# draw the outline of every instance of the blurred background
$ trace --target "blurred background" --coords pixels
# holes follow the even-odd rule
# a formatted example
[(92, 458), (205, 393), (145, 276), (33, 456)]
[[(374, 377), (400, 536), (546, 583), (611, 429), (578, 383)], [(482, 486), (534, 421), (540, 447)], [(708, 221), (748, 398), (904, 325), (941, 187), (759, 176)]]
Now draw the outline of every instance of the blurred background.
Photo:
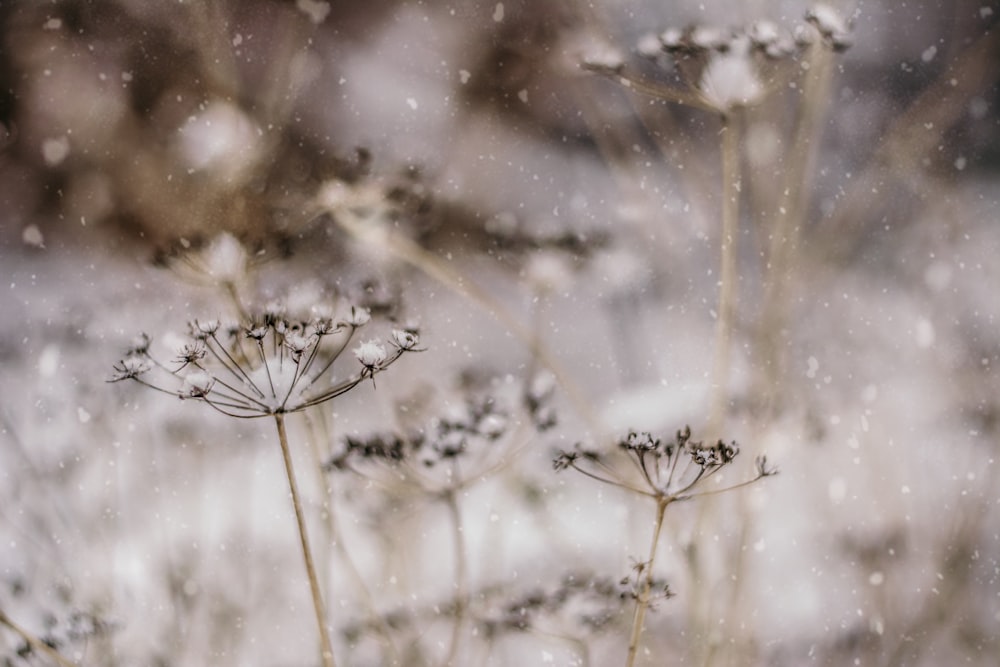
[[(999, 3), (981, 0), (755, 1), (446, 2), (0, 0), (0, 612), (82, 665), (316, 665), (315, 629), (271, 424), (236, 421), (138, 387), (107, 384), (113, 364), (141, 331), (168, 349), (194, 318), (234, 317), (233, 292), (244, 305), (341, 299), (370, 308), (380, 328), (418, 328), (425, 348), (292, 431), (318, 447), (298, 450), (340, 663), (443, 665), (457, 566), (446, 508), (430, 494), (374, 493), (363, 475), (311, 473), (347, 436), (408, 429), (489, 391), (519, 426), (460, 497), (471, 599), (456, 664), (618, 664), (624, 660), (632, 605), (597, 584), (618, 581), (646, 556), (653, 517), (649, 501), (551, 467), (554, 453), (578, 444), (608, 452), (629, 429), (648, 429), (669, 439), (677, 428), (739, 442), (744, 452), (726, 482), (752, 477), (752, 457), (765, 453), (782, 474), (731, 494), (671, 508), (656, 568), (676, 595), (649, 614), (638, 665), (994, 665), (1000, 650), (1000, 297), (1000, 62)], [(675, 27), (693, 44), (698, 28), (749, 35), (764, 20), (800, 41), (776, 58), (754, 55), (754, 103), (719, 110), (675, 103), (686, 95), (705, 97), (706, 50), (668, 48), (664, 31)], [(49, 664), (8, 626), (0, 626), (2, 665)], [(725, 202), (738, 203), (734, 276), (719, 272)], [(524, 396), (550, 381), (557, 424), (541, 428)], [(235, 274), (220, 269), (219, 235), (230, 234), (246, 253)], [(569, 573), (600, 597), (601, 623), (587, 602), (565, 603)], [(720, 136), (738, 132), (737, 177), (726, 180)], [(823, 19), (843, 21), (844, 43), (832, 43)], [(719, 299), (727, 288), (735, 296), (729, 321)], [(508, 623), (512, 608), (531, 620)]]

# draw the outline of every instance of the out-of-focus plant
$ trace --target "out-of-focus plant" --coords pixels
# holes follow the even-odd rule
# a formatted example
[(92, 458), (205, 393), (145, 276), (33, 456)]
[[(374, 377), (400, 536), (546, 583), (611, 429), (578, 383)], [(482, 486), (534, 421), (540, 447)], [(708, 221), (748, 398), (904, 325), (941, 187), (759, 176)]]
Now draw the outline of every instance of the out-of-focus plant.
[(646, 432), (631, 432), (617, 444), (619, 449), (625, 452), (634, 470), (623, 471), (599, 453), (581, 448), (561, 452), (553, 461), (556, 471), (572, 469), (600, 482), (652, 499), (656, 505), (653, 535), (648, 557), (634, 567), (634, 595), (636, 602), (625, 667), (634, 665), (647, 611), (655, 597), (670, 597), (669, 587), (655, 578), (654, 566), (666, 510), (671, 504), (735, 490), (777, 473), (776, 469), (768, 465), (765, 456), (756, 458), (756, 475), (750, 480), (719, 488), (705, 488), (706, 482), (735, 460), (740, 448), (734, 443), (720, 442), (707, 446), (691, 439), (690, 427), (677, 432), (673, 442), (665, 442)]
[(551, 379), (542, 376), (527, 384), (519, 406), (509, 405), (495, 392), (467, 389), (461, 403), (422, 424), (400, 432), (381, 432), (363, 436), (346, 436), (340, 441), (339, 449), (325, 464), (328, 472), (352, 472), (374, 489), (389, 495), (402, 493), (442, 502), (446, 508), (452, 535), (455, 596), (446, 606), (453, 621), (442, 665), (455, 665), (466, 630), (471, 598), (466, 530), (459, 501), (469, 489), (517, 463), (525, 447), (534, 441), (537, 434), (554, 426), (556, 417), (550, 404), (553, 386)]

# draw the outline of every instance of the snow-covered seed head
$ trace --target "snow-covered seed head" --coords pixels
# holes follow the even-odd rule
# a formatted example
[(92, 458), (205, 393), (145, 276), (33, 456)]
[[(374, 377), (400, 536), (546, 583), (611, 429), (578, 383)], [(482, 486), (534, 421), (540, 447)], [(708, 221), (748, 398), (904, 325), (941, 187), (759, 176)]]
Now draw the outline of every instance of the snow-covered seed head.
[(284, 343), (287, 348), (292, 352), (296, 359), (301, 356), (303, 352), (309, 348), (313, 342), (313, 338), (296, 333), (293, 333), (285, 336)]
[(412, 350), (415, 348), (419, 341), (418, 335), (416, 333), (404, 330), (396, 329), (392, 331), (391, 343), (402, 350)]
[(665, 51), (662, 43), (656, 34), (649, 33), (640, 37), (636, 45), (636, 50), (639, 55), (648, 59), (655, 59)]
[(837, 51), (846, 50), (851, 44), (850, 28), (847, 21), (835, 9), (824, 3), (818, 3), (806, 12), (806, 20), (813, 25), (823, 38)]
[(733, 49), (728, 52), (714, 52), (702, 74), (698, 87), (706, 102), (716, 109), (724, 113), (737, 107), (751, 105), (760, 99), (765, 92), (753, 62), (746, 51)]
[(693, 46), (698, 49), (705, 50), (726, 50), (732, 37), (730, 32), (721, 28), (710, 26), (701, 25), (693, 27), (688, 38)]
[(625, 57), (620, 51), (609, 45), (601, 45), (587, 53), (583, 59), (585, 66), (594, 69), (612, 72), (619, 72), (625, 65)]
[(194, 342), (185, 344), (178, 351), (177, 360), (186, 364), (194, 363), (203, 359), (206, 355), (206, 349), (204, 345), (199, 339)]
[(777, 25), (770, 21), (766, 20), (759, 20), (752, 24), (748, 32), (749, 37), (754, 44), (758, 46), (767, 46), (775, 43), (780, 39), (781, 34)]
[(194, 371), (185, 375), (182, 391), (184, 396), (195, 398), (202, 398), (208, 395), (214, 386), (215, 380), (209, 373), (202, 371)]
[(621, 447), (638, 452), (650, 452), (656, 450), (660, 443), (659, 439), (654, 439), (649, 432), (643, 432), (637, 433), (633, 431), (628, 434), (625, 440), (620, 443)]
[(216, 319), (204, 321), (195, 320), (192, 325), (192, 332), (206, 336), (211, 336), (217, 333), (220, 326), (220, 321)]
[(255, 326), (246, 329), (246, 337), (254, 340), (261, 341), (268, 335), (268, 326)]
[(508, 419), (499, 414), (491, 413), (483, 417), (479, 422), (477, 426), (477, 432), (488, 439), (494, 440), (503, 435), (507, 428), (508, 424)]
[(355, 306), (351, 306), (348, 316), (345, 318), (344, 322), (350, 326), (357, 328), (367, 324), (371, 318), (369, 311), (366, 309)]
[(236, 237), (228, 233), (221, 233), (213, 239), (209, 245), (202, 251), (202, 260), (207, 274), (219, 282), (235, 283), (243, 278), (247, 270), (248, 256), (245, 248)]
[(332, 334), (338, 330), (338, 326), (334, 324), (332, 319), (328, 317), (316, 317), (311, 324), (312, 329), (316, 336), (320, 337)]
[(148, 334), (142, 333), (133, 340), (131, 345), (128, 350), (129, 355), (144, 355), (148, 353), (151, 343), (151, 339)]
[(151, 366), (148, 360), (144, 357), (136, 354), (127, 357), (114, 366), (115, 373), (111, 377), (110, 381), (115, 382), (127, 379), (133, 379), (150, 370)]
[(672, 52), (682, 48), (684, 44), (684, 35), (681, 29), (675, 27), (671, 27), (660, 33), (658, 37), (663, 49), (668, 52)]
[(367, 341), (361, 343), (353, 352), (360, 363), (369, 371), (373, 371), (380, 368), (387, 358), (386, 348), (375, 341)]

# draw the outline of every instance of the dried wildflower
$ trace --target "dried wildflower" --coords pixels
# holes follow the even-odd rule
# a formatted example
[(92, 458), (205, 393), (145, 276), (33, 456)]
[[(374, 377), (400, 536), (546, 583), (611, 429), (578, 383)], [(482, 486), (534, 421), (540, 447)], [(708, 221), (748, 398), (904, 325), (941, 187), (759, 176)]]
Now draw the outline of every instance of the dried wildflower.
[(387, 353), (385, 347), (375, 341), (370, 340), (361, 343), (353, 352), (368, 374), (372, 374), (381, 368), (387, 358)]
[(169, 262), (169, 266), (183, 278), (195, 283), (221, 285), (238, 285), (245, 279), (249, 268), (250, 256), (243, 244), (234, 236), (226, 231), (211, 239), (207, 244), (194, 248), (186, 240), (182, 240), (183, 250)]
[(367, 309), (351, 306), (347, 317), (345, 318), (344, 323), (352, 327), (358, 328), (366, 324), (370, 321), (371, 317), (370, 313)]
[[(487, 471), (494, 469), (509, 457), (513, 440), (510, 436), (519, 432), (518, 422), (494, 395), (466, 396), (465, 403), (449, 406), (445, 413), (403, 433), (373, 434), (364, 439), (349, 436), (325, 467), (331, 470), (353, 470), (366, 474), (380, 474), (363, 466), (365, 460), (399, 465), (392, 477), (399, 481), (401, 472), (418, 486), (435, 494), (466, 480), (479, 479)], [(462, 480), (453, 476), (454, 465), (462, 460)], [(392, 456), (384, 455), (391, 450)]]
[(183, 345), (178, 351), (177, 360), (184, 364), (193, 364), (199, 361), (205, 357), (207, 353), (205, 345), (199, 338), (194, 341)]
[(115, 382), (127, 379), (133, 379), (137, 378), (142, 374), (148, 372), (152, 365), (142, 356), (133, 353), (131, 356), (126, 357), (113, 366), (115, 372), (110, 380)]
[(836, 51), (843, 51), (850, 47), (852, 42), (848, 23), (835, 9), (824, 3), (818, 3), (806, 12), (806, 20), (815, 27), (825, 41)]
[(657, 450), (660, 446), (660, 439), (654, 439), (650, 433), (646, 432), (637, 433), (633, 431), (629, 433), (625, 440), (621, 441), (619, 444), (623, 449), (630, 450), (637, 452), (651, 452)]
[(766, 459), (758, 459), (756, 476), (749, 480), (721, 488), (703, 490), (704, 482), (733, 461), (739, 452), (737, 444), (719, 441), (710, 447), (691, 439), (690, 427), (677, 431), (672, 442), (664, 442), (648, 433), (632, 431), (619, 442), (619, 448), (628, 455), (634, 471), (624, 472), (599, 457), (586, 457), (578, 447), (576, 451), (560, 453), (552, 463), (556, 471), (573, 469), (595, 480), (622, 488), (655, 500), (656, 506), (653, 539), (648, 558), (636, 564), (631, 575), (621, 580), (621, 584), (627, 587), (627, 594), (636, 604), (625, 667), (634, 666), (646, 611), (653, 607), (655, 600), (672, 596), (669, 586), (654, 576), (653, 568), (666, 509), (672, 503), (740, 488), (777, 472), (766, 466)]
[(390, 342), (396, 347), (403, 350), (414, 350), (419, 341), (418, 337), (415, 332), (411, 331), (397, 329), (392, 331)]
[(727, 51), (713, 53), (703, 71), (697, 87), (705, 101), (712, 107), (724, 113), (739, 107), (752, 105), (763, 97), (764, 87), (759, 77), (756, 64), (752, 61), (750, 52), (744, 43)]
[[(175, 368), (159, 362), (151, 355), (149, 337), (141, 338), (116, 365), (110, 381), (135, 380), (145, 385), (180, 397), (202, 400), (218, 411), (237, 417), (256, 417), (294, 412), (332, 399), (352, 389), (364, 379), (384, 370), (404, 353), (416, 350), (418, 340), (415, 334), (392, 336), (392, 354), (377, 341), (367, 341), (354, 350), (363, 367), (360, 372), (336, 383), (326, 384), (323, 379), (349, 343), (354, 331), (369, 319), (366, 311), (352, 307), (345, 321), (346, 329), (334, 326), (330, 318), (321, 318), (307, 322), (289, 321), (279, 316), (277, 309), (270, 308), (238, 328), (224, 330), (217, 321), (194, 321), (190, 327), (191, 340), (178, 350)], [(154, 379), (147, 376), (152, 369), (158, 371)]]
[(575, 451), (560, 451), (553, 460), (553, 469), (558, 472), (575, 466), (577, 459), (580, 458), (580, 453)]
[[(554, 462), (556, 470), (573, 468), (601, 481), (623, 487), (644, 495), (673, 502), (709, 493), (718, 493), (719, 489), (697, 492), (696, 488), (702, 485), (706, 479), (734, 461), (739, 452), (738, 444), (719, 441), (710, 447), (691, 439), (690, 427), (677, 431), (673, 440), (665, 442), (646, 432), (630, 432), (618, 444), (620, 449), (629, 455), (640, 475), (641, 483), (637, 485), (631, 481), (632, 475), (620, 472), (603, 461), (581, 456), (581, 450), (573, 452), (561, 452)], [(727, 488), (736, 488), (773, 473), (770, 468), (764, 475), (759, 465), (758, 474), (754, 479)], [(593, 465), (588, 468), (583, 467), (582, 461), (590, 461)]]
[(215, 384), (215, 380), (209, 373), (199, 370), (189, 373), (185, 376), (182, 390), (183, 394), (193, 398), (205, 398), (212, 390)]

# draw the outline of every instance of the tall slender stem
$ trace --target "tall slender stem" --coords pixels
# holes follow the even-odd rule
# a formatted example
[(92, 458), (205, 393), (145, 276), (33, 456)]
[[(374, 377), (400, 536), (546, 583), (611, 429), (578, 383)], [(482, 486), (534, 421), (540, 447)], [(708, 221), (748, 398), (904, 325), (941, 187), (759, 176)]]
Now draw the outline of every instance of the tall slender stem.
[(320, 638), (322, 663), (324, 667), (335, 667), (334, 655), (328, 633), (328, 621), (322, 598), (321, 590), (310, 549), (307, 530), (295, 476), (284, 423), (284, 418), (282, 414), (274, 414), (275, 419), (296, 517), (301, 547), (309, 581)]
[(636, 657), (640, 639), (643, 629), (645, 614), (648, 608), (653, 581), (653, 568), (666, 509), (670, 499), (663, 497), (657, 497), (657, 508), (654, 531), (648, 558), (644, 565), (645, 571), (645, 577), (641, 592), (637, 601), (633, 619), (633, 623), (629, 642), (626, 667), (633, 667)]
[(710, 441), (717, 437), (722, 428), (729, 398), (728, 394), (731, 338), (735, 315), (736, 293), (736, 266), (740, 186), (738, 172), (739, 152), (739, 141), (737, 124), (732, 116), (728, 114), (722, 117), (722, 229), (720, 245), (720, 289), (712, 377), (714, 396), (708, 431)]
[(780, 337), (788, 316), (788, 302), (795, 280), (807, 199), (812, 189), (812, 176), (822, 137), (822, 122), (828, 109), (829, 88), (833, 70), (832, 56), (822, 43), (811, 46), (806, 61), (811, 65), (805, 72), (800, 88), (802, 92), (792, 134), (773, 226), (769, 231), (770, 241), (767, 250), (767, 263), (764, 284), (764, 296), (758, 328), (758, 350), (762, 363), (756, 366), (762, 370), (757, 380), (759, 387), (754, 393), (762, 398), (764, 415), (773, 410), (780, 397), (784, 367)]
[(444, 665), (450, 667), (454, 665), (458, 652), (467, 603), (467, 556), (465, 550), (464, 530), (454, 488), (449, 488), (444, 494), (444, 499), (449, 512), (453, 533), (456, 592), (455, 596), (454, 623), (447, 656)]

